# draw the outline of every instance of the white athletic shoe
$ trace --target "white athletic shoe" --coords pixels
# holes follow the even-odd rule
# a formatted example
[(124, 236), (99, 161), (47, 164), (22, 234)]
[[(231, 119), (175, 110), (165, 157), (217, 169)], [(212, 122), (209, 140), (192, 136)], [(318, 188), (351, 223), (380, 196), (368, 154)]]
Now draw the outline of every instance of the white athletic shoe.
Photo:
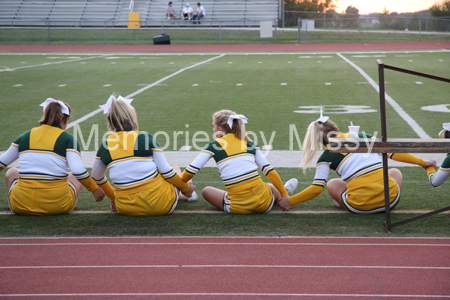
[(332, 199), (335, 206), (340, 208), (341, 207), (343, 206), (338, 202), (336, 200)]
[(287, 190), (289, 195), (292, 195), (295, 190), (296, 189), (298, 184), (298, 180), (295, 178), (291, 178), (293, 179), (288, 180), (284, 186), (286, 190)]
[(196, 192), (194, 191), (193, 191), (192, 196), (190, 198), (189, 197), (187, 201), (194, 201), (198, 200), (198, 196)]

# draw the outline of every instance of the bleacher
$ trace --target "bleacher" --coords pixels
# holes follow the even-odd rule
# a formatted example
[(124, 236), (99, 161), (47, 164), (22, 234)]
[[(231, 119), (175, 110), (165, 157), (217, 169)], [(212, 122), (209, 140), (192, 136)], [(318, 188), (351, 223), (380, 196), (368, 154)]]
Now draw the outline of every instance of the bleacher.
[[(124, 26), (128, 25), (129, 0), (5, 0), (0, 0), (0, 25), (5, 26), (113, 26)], [(202, 26), (244, 26), (259, 25), (259, 21), (266, 20), (277, 20), (279, 12), (279, 0), (209, 0), (201, 2), (206, 11), (206, 15), (202, 20)], [(177, 14), (177, 20), (173, 23), (166, 18), (166, 7), (169, 0), (134, 0), (134, 11), (139, 13), (141, 26), (145, 27), (152, 26), (199, 26), (191, 21), (180, 20), (180, 13), (188, 1), (196, 13), (196, 1), (182, 0), (174, 2), (173, 6)]]

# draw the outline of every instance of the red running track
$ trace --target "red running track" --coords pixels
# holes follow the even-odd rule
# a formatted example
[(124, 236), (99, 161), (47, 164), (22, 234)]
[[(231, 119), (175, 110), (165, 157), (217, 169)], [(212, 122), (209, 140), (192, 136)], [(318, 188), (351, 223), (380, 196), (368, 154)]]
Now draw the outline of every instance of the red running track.
[(136, 299), (140, 298), (187, 299), (278, 299), (282, 298), (325, 299), (450, 299), (450, 239), (440, 238), (311, 238), (307, 237), (285, 238), (233, 238), (189, 237), (167, 238), (34, 238), (0, 239), (0, 298), (23, 299), (35, 298), (44, 299)]
[(411, 43), (372, 43), (368, 44), (364, 43), (354, 44), (275, 44), (253, 45), (0, 45), (0, 52), (109, 52), (170, 52), (286, 52), (309, 51), (371, 51), (394, 50), (443, 49), (450, 49), (450, 42), (415, 42)]

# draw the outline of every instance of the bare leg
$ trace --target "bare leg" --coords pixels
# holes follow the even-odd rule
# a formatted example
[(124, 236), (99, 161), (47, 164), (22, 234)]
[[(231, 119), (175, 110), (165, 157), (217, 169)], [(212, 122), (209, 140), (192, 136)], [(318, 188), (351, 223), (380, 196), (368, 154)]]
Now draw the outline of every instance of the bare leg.
[(224, 195), (226, 192), (222, 190), (213, 187), (207, 186), (202, 191), (202, 195), (204, 199), (214, 206), (220, 209), (221, 210), (223, 210), (223, 199)]
[[(180, 167), (176, 166), (174, 166), (172, 167), (175, 172), (181, 177), (182, 173)], [(184, 201), (189, 199), (180, 192), (182, 191), (179, 191), (179, 200)]]
[(330, 196), (344, 208), (344, 204), (342, 203), (341, 194), (347, 189), (346, 182), (339, 178), (334, 178), (336, 179), (331, 179), (327, 184), (327, 190)]
[(76, 178), (72, 173), (69, 173), (69, 177), (68, 180), (75, 186), (76, 190), (76, 196), (78, 197), (79, 194), (82, 187), (82, 185)]
[(270, 183), (268, 183), (268, 185), (271, 189), (274, 196), (275, 202), (276, 203), (281, 199), (281, 195), (277, 188), (272, 184)]
[(401, 171), (395, 168), (393, 168), (388, 170), (389, 175), (396, 181), (398, 185), (400, 190), (401, 190), (402, 186), (403, 178)]
[(9, 191), (10, 188), (13, 181), (19, 177), (19, 172), (18, 168), (10, 168), (7, 172), (5, 176), (5, 179), (7, 187), (7, 191)]

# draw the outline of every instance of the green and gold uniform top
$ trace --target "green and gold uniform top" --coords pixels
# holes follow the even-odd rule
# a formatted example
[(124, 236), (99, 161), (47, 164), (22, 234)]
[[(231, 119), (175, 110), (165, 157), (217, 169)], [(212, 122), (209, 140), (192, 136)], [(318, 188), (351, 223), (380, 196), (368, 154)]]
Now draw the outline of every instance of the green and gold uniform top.
[(275, 170), (269, 163), (263, 155), (259, 147), (252, 141), (241, 140), (232, 133), (228, 134), (207, 144), (197, 157), (185, 170), (182, 175), (183, 182), (187, 182), (208, 162), (211, 157), (215, 160), (221, 177), (228, 192), (250, 188), (254, 180), (262, 180), (258, 172), (258, 167), (269, 180), (280, 192), (283, 197), (289, 194), (284, 187), (280, 178)]
[(19, 157), (19, 179), (24, 180), (54, 181), (61, 180), (67, 180), (70, 170), (73, 174), (89, 191), (95, 191), (98, 187), (92, 179), (84, 167), (81, 161), (80, 146), (76, 138), (72, 135), (61, 129), (59, 123), (51, 126), (47, 125), (43, 125), (32, 129), (22, 134), (12, 143), (10, 147), (0, 158), (0, 169), (3, 169), (14, 161)]
[(428, 177), (430, 182), (432, 186), (437, 187), (443, 184), (450, 176), (450, 155), (447, 155), (437, 172), (435, 171), (434, 167), (431, 167), (427, 168)]
[(98, 149), (93, 169), (92, 174), (97, 183), (101, 186), (107, 181), (105, 176), (107, 168), (110, 173), (110, 178), (113, 183), (116, 190), (139, 191), (141, 187), (149, 183), (159, 175), (185, 193), (189, 188), (189, 184), (183, 182), (180, 177), (166, 161), (164, 154), (155, 138), (150, 134), (144, 131), (138, 131), (128, 130), (117, 132), (104, 140)]
[[(318, 159), (316, 165), (316, 173), (312, 185), (305, 189), (301, 192), (289, 198), (290, 205), (293, 205), (308, 201), (319, 195), (325, 187), (329, 177), (330, 170), (334, 170), (342, 179), (347, 182), (355, 179), (363, 175), (382, 169), (382, 162), (379, 154), (375, 153), (331, 153), (328, 148), (327, 148)], [(392, 153), (387, 155), (389, 158), (397, 161), (421, 165), (423, 166), (426, 161), (410, 154), (404, 153)], [(359, 133), (359, 138), (364, 138), (368, 139), (373, 137), (371, 135)], [(350, 139), (350, 135), (342, 133), (335, 138), (345, 138)]]

